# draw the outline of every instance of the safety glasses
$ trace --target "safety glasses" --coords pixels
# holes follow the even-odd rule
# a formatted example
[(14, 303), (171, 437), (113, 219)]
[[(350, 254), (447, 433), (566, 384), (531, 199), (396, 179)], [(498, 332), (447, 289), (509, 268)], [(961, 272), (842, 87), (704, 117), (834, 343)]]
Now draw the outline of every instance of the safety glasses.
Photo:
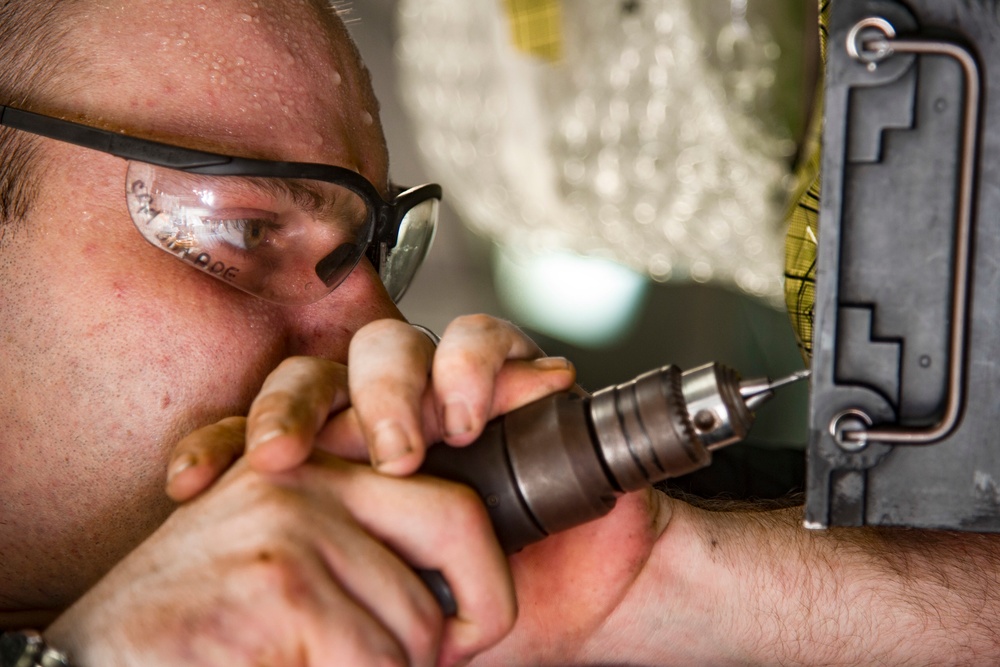
[(366, 178), (351, 170), (330, 165), (249, 159), (199, 151), (124, 135), (10, 107), (0, 106), (0, 125), (110, 154), (128, 160), (125, 187), (126, 206), (138, 231), (148, 242), (193, 267), (244, 291), (273, 302), (291, 305), (311, 304), (331, 293), (350, 273), (364, 255), (368, 256), (394, 302), (401, 298), (433, 242), (442, 190), (438, 184), (428, 184), (405, 190), (394, 189), (388, 202)]

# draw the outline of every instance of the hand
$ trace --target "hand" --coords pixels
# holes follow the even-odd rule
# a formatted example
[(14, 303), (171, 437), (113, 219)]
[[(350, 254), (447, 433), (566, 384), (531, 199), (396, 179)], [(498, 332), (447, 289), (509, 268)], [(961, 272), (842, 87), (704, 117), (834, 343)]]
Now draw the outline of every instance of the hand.
[[(540, 348), (512, 324), (485, 315), (459, 317), (447, 327), (436, 348), (426, 336), (401, 322), (383, 319), (360, 330), (352, 342), (349, 353), (351, 411), (337, 416), (324, 429), (318, 443), (340, 443), (359, 431), (367, 444), (372, 463), (383, 473), (403, 475), (414, 472), (422, 462), (427, 444), (442, 441), (460, 447), (473, 442), (481, 433), (488, 420), (551, 393), (573, 387), (576, 372), (564, 358), (544, 358)], [(352, 428), (355, 419), (359, 429)]]
[[(450, 665), (466, 659), (497, 641), (513, 624), (515, 605), (507, 568), (481, 504), (469, 489), (427, 477), (396, 479), (324, 454), (319, 454), (287, 473), (259, 473), (240, 461), (207, 492), (178, 509), (167, 522), (55, 622), (46, 633), (52, 645), (69, 650), (80, 665), (248, 665), (271, 664), (324, 665)], [(451, 584), (459, 605), (459, 617), (443, 619), (434, 599), (411, 568), (439, 569)], [(235, 439), (243, 421), (235, 418), (216, 426)]]
[[(286, 360), (267, 378), (248, 415), (246, 444), (250, 465), (261, 471), (289, 470), (307, 459), (315, 447), (355, 460), (371, 459), (382, 473), (406, 475), (420, 467), (427, 444), (441, 440), (459, 446), (471, 443), (490, 419), (553, 392), (571, 388), (575, 379), (574, 368), (562, 358), (543, 358), (541, 350), (511, 323), (481, 315), (458, 318), (447, 327), (437, 349), (426, 335), (403, 322), (387, 319), (368, 324), (353, 338), (349, 354), (350, 378), (344, 365), (320, 359), (300, 357)], [(178, 444), (171, 459), (168, 492), (177, 501), (187, 500), (203, 490), (244, 451), (243, 434), (217, 425), (198, 430)]]

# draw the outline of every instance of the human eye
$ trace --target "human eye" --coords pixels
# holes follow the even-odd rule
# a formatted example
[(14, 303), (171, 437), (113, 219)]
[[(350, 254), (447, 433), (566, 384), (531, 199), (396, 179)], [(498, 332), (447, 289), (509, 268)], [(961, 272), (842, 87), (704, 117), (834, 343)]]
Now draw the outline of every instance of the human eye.
[(272, 217), (264, 215), (235, 214), (222, 216), (216, 215), (203, 219), (210, 237), (214, 243), (224, 243), (232, 247), (245, 252), (254, 251), (268, 242), (271, 237), (277, 230), (277, 221)]

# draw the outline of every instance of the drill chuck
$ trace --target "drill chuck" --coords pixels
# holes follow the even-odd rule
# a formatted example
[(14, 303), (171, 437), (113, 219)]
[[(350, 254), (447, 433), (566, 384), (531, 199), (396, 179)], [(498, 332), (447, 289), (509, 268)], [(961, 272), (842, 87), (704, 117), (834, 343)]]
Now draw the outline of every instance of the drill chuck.
[(641, 375), (628, 382), (604, 389), (586, 398), (569, 392), (551, 395), (491, 421), (477, 442), (462, 448), (431, 446), (421, 472), (467, 484), (481, 494), (502, 547), (510, 554), (550, 534), (606, 515), (622, 493), (645, 488), (669, 478), (688, 473), (710, 464), (712, 450), (743, 440), (753, 422), (753, 411), (773, 394), (773, 387), (805, 376), (801, 372), (776, 384), (766, 380), (742, 382), (736, 372), (715, 362), (684, 372), (671, 365)]

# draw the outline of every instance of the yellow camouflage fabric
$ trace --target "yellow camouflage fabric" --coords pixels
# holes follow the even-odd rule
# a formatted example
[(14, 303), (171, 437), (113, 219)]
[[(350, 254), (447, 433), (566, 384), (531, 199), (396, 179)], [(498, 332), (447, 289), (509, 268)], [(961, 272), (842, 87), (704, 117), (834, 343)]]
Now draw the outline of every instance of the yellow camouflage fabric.
[[(788, 215), (788, 231), (786, 237), (785, 260), (785, 295), (787, 307), (802, 355), (807, 361), (811, 357), (812, 349), (813, 318), (820, 191), (820, 138), (822, 130), (822, 83), (820, 83), (815, 100), (813, 118), (809, 129), (807, 142), (802, 153), (805, 157), (797, 171), (797, 185)], [(821, 0), (819, 9), (821, 61), (825, 62), (830, 0)]]
[(561, 0), (504, 0), (504, 4), (511, 26), (513, 42), (516, 48), (525, 53), (536, 56), (548, 61), (556, 61), (561, 57), (562, 47)]

